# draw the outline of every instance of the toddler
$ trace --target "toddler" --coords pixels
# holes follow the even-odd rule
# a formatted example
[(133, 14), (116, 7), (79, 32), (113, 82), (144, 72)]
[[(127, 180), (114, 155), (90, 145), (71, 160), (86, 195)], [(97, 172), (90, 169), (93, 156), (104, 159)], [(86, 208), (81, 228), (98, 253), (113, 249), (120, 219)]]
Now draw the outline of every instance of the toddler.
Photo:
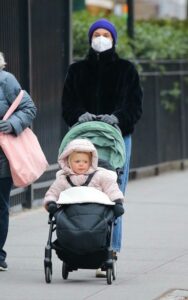
[(44, 205), (47, 210), (52, 213), (58, 208), (56, 203), (58, 200), (61, 192), (73, 186), (84, 186), (93, 187), (103, 192), (108, 196), (110, 200), (115, 202), (114, 208), (114, 212), (115, 216), (119, 216), (124, 213), (123, 204), (124, 198), (123, 194), (120, 190), (117, 183), (117, 174), (113, 171), (98, 167), (98, 156), (97, 151), (95, 147), (89, 140), (85, 139), (74, 139), (68, 144), (58, 158), (58, 162), (61, 168), (61, 170), (56, 173), (56, 179), (45, 194)]

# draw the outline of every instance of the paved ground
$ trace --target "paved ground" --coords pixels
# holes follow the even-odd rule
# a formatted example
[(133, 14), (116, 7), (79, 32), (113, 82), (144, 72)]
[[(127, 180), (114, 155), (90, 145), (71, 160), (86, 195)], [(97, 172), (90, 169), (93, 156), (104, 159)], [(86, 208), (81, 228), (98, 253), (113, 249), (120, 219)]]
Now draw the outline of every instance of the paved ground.
[[(152, 300), (157, 299), (163, 294), (170, 290), (188, 290), (188, 170), (176, 172), (163, 174), (159, 176), (136, 180), (129, 183), (127, 194), (127, 207), (124, 219), (124, 231), (123, 248), (118, 261), (118, 270), (117, 279), (110, 286), (106, 284), (106, 280), (94, 278), (94, 270), (79, 270), (69, 274), (69, 279), (64, 282), (61, 276), (61, 262), (53, 252), (53, 275), (51, 284), (46, 284), (44, 278), (43, 263), (44, 249), (47, 239), (48, 232), (47, 215), (43, 208), (38, 208), (11, 216), (9, 235), (6, 246), (8, 253), (7, 261), (10, 269), (6, 272), (0, 272), (0, 300), (7, 300), (63, 300), (97, 300), (106, 299), (110, 300), (118, 298), (118, 300)], [(183, 300), (188, 298), (177, 298), (177, 292), (173, 292), (176, 296), (166, 297), (161, 299)]]

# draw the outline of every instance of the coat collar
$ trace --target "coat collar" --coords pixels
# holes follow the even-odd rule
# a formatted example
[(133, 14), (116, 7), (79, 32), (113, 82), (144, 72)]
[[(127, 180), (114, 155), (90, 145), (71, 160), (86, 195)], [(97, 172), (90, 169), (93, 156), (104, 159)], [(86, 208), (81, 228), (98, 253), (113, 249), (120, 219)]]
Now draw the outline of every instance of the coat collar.
[(110, 49), (100, 53), (95, 51), (93, 48), (90, 48), (87, 57), (86, 55), (86, 59), (89, 63), (94, 64), (99, 63), (103, 64), (115, 61), (119, 59), (118, 55), (115, 51), (115, 47), (114, 47)]

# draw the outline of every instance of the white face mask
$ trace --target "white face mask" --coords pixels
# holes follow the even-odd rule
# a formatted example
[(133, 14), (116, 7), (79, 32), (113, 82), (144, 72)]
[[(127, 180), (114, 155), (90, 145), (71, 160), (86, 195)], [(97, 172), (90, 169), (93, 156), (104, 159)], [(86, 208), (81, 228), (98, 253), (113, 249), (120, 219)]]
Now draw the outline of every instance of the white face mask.
[(110, 40), (110, 39), (103, 36), (98, 36), (100, 37), (96, 37), (92, 39), (92, 43), (91, 45), (94, 50), (98, 52), (102, 52), (107, 50), (111, 48), (112, 48), (112, 40)]

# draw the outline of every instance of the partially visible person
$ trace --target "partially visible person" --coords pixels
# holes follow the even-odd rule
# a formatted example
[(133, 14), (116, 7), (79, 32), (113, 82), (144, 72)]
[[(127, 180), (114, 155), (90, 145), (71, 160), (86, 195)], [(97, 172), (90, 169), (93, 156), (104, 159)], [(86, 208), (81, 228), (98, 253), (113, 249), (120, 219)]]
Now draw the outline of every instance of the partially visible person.
[(73, 186), (84, 186), (93, 187), (101, 191), (107, 195), (110, 200), (115, 202), (114, 210), (114, 214), (119, 216), (124, 213), (124, 209), (122, 204), (124, 200), (123, 194), (120, 190), (117, 183), (117, 174), (113, 171), (98, 167), (98, 156), (97, 151), (95, 147), (89, 140), (85, 139), (74, 139), (66, 146), (64, 150), (60, 155), (58, 159), (59, 164), (62, 169), (57, 172), (55, 180), (46, 193), (44, 199), (44, 206), (50, 213), (58, 209), (56, 203), (58, 200), (61, 192)]
[[(6, 64), (3, 53), (0, 52), (0, 134), (8, 134), (19, 135), (26, 127), (30, 126), (32, 122), (36, 115), (36, 108), (29, 94), (25, 91), (21, 102), (16, 110), (10, 117), (6, 122), (2, 120), (6, 112), (20, 92), (21, 87), (14, 75), (4, 70)], [(6, 261), (7, 252), (3, 249), (7, 238), (8, 231), (9, 217), (9, 201), (11, 188), (13, 183), (9, 166), (9, 163), (3, 151), (0, 146), (0, 271), (4, 271), (8, 269)]]
[[(115, 26), (106, 19), (99, 19), (91, 25), (88, 31), (89, 50), (86, 57), (82, 60), (72, 63), (69, 67), (64, 84), (62, 99), (62, 115), (68, 126), (72, 126), (78, 122), (86, 122), (96, 120), (100, 115), (100, 120), (111, 125), (118, 125), (124, 138), (126, 159), (121, 180), (120, 190), (124, 193), (127, 185), (129, 173), (129, 166), (131, 154), (131, 137), (134, 131), (135, 126), (142, 114), (142, 102), (143, 94), (138, 73), (133, 63), (126, 59), (120, 58), (116, 52), (117, 36), (117, 32)], [(113, 234), (113, 250), (117, 252), (121, 251), (122, 229), (122, 218), (118, 218)]]

